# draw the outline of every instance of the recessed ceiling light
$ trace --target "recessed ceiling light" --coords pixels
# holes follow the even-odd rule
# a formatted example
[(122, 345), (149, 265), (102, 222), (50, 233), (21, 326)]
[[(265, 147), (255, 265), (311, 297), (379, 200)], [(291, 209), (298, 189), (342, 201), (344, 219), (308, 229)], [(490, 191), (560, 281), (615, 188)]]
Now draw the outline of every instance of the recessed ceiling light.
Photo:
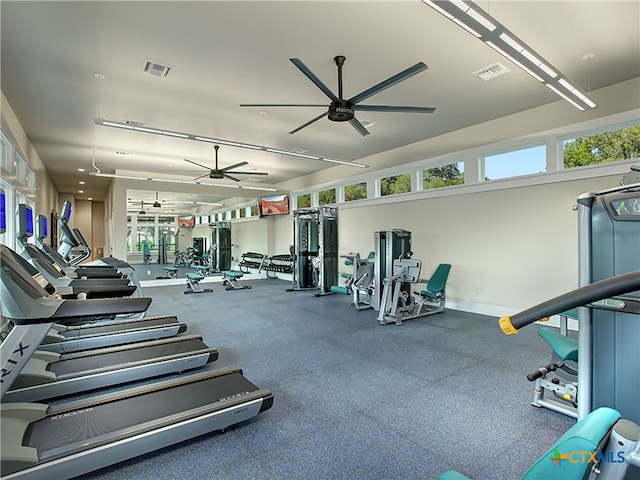
[(83, 190), (79, 190), (78, 193), (84, 193), (84, 191)]
[(93, 198), (92, 197), (88, 197), (88, 200), (93, 200)]
[(86, 183), (83, 181), (79, 181), (79, 184), (83, 185)]
[(83, 168), (78, 168), (78, 171), (81, 172), (85, 172), (85, 169)]

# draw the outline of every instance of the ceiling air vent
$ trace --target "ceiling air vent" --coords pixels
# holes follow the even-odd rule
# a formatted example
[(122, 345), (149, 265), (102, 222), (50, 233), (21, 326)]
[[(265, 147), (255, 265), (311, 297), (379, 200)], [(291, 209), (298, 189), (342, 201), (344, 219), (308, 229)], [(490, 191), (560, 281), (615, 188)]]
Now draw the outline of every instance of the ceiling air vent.
[(150, 61), (146, 61), (144, 69), (144, 72), (148, 73), (154, 76), (161, 77), (167, 77), (170, 72), (172, 68), (168, 66), (156, 63)]
[(481, 69), (474, 72), (473, 71), (473, 75), (476, 76), (484, 81), (487, 81), (507, 73), (511, 70), (501, 63), (497, 63)]

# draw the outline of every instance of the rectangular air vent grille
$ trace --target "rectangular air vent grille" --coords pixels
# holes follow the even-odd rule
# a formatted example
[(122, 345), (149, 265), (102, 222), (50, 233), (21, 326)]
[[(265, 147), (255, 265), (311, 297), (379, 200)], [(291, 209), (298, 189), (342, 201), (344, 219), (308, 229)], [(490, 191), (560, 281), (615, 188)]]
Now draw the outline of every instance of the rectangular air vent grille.
[(472, 74), (485, 81), (487, 81), (507, 73), (511, 70), (501, 63), (497, 63), (476, 71)]
[(153, 62), (149, 61), (145, 62), (144, 72), (148, 73), (154, 76), (161, 77), (167, 77), (172, 69), (171, 67)]

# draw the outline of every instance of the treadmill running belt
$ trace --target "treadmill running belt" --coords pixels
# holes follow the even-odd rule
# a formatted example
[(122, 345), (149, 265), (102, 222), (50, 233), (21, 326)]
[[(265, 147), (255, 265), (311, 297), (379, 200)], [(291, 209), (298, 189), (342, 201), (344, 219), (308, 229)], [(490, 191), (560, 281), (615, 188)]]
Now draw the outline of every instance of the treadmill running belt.
[[(222, 399), (260, 390), (241, 374), (236, 372), (227, 375), (181, 385), (68, 412), (46, 417), (33, 423), (26, 431), (23, 445), (36, 448), (41, 461), (48, 461), (117, 440), (138, 432), (133, 427), (165, 417), (216, 402)], [(145, 430), (151, 430), (155, 426), (148, 426)], [(75, 449), (68, 448), (75, 444)]]
[(125, 332), (131, 328), (143, 328), (178, 324), (176, 317), (170, 317), (166, 318), (158, 317), (159, 318), (124, 323), (122, 322), (101, 326), (99, 323), (89, 327), (80, 329), (73, 329), (60, 332), (61, 335), (66, 338), (74, 338), (80, 335), (92, 335)]
[(176, 354), (181, 354), (208, 349), (208, 347), (199, 339), (191, 339), (186, 341), (177, 341), (140, 348), (130, 349), (103, 354), (82, 357), (55, 362), (49, 365), (47, 370), (52, 371), (59, 378), (66, 376), (72, 376), (82, 372), (109, 367), (117, 368), (132, 362), (148, 360)]

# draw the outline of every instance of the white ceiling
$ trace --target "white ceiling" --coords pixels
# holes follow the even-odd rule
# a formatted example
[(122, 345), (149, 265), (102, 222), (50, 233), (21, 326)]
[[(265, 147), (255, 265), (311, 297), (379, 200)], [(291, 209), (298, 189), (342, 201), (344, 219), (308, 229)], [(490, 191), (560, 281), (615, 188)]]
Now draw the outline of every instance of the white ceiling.
[[(103, 198), (110, 180), (79, 173), (78, 168), (92, 169), (92, 154), (101, 172), (125, 170), (145, 176), (170, 172), (188, 179), (203, 175), (203, 170), (183, 161), (184, 157), (213, 167), (213, 149), (211, 144), (96, 126), (91, 118), (141, 122), (148, 126), (289, 150), (298, 149), (336, 159), (357, 161), (371, 155), (558, 100), (553, 93), (465, 31), (419, 1), (285, 1), (281, 2), (213, 1), (68, 1), (1, 1), (1, 87), (58, 190), (81, 197)], [(595, 89), (640, 76), (640, 1), (487, 1), (476, 2), (584, 90)], [(365, 140), (350, 125), (322, 119), (293, 135), (286, 133), (323, 112), (317, 108), (239, 108), (240, 103), (329, 103), (327, 97), (287, 59), (297, 56), (337, 95), (337, 71), (332, 57), (345, 54), (344, 95), (348, 98), (423, 60), (429, 69), (363, 102), (373, 104), (436, 106), (435, 114), (383, 113), (358, 112), (360, 121), (375, 122)], [(243, 184), (271, 186), (333, 165), (328, 163), (222, 146), (219, 153), (221, 167), (247, 160), (249, 167), (270, 173), (268, 177), (243, 177)], [(512, 72), (485, 83), (471, 73), (497, 62), (505, 64)], [(142, 72), (147, 59), (173, 67), (167, 78), (158, 78)], [(216, 199), (228, 197), (232, 191), (211, 187)], [(107, 76), (103, 81), (94, 79), (95, 71)], [(163, 184), (149, 184), (151, 195)], [(596, 55), (591, 61), (582, 60), (588, 53)]]

